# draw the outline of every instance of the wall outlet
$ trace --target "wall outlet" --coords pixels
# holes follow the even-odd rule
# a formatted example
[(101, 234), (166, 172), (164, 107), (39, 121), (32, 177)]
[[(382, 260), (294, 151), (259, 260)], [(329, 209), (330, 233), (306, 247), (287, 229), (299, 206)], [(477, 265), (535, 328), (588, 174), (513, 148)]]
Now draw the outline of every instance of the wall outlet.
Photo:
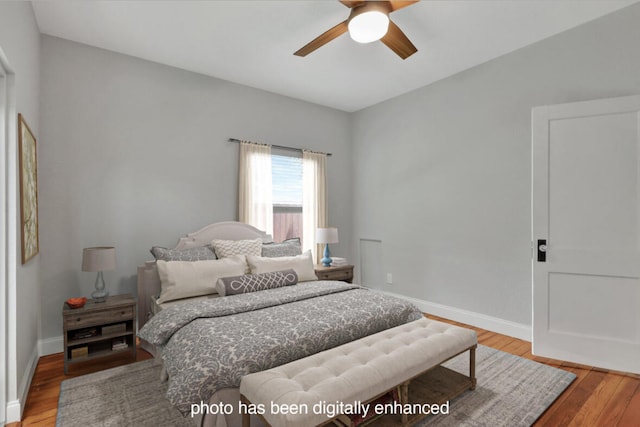
[(387, 277), (386, 281), (388, 285), (391, 285), (393, 282), (393, 278), (391, 273), (387, 273)]

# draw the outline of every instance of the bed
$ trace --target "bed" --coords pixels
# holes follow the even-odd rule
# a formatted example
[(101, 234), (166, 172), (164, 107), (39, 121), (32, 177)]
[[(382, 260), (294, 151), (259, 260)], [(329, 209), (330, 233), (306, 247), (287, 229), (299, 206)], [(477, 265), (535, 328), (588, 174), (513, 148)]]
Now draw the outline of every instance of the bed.
[[(169, 382), (167, 398), (187, 417), (196, 405), (206, 416), (194, 418), (194, 424), (219, 427), (241, 426), (241, 418), (237, 408), (240, 397), (238, 389), (242, 376), (272, 368), (420, 318), (422, 314), (416, 307), (404, 301), (344, 282), (311, 280), (307, 268), (310, 261), (299, 261), (305, 254), (270, 259), (248, 255), (244, 258), (246, 271), (237, 280), (270, 279), (274, 275), (286, 276), (295, 272), (296, 283), (271, 287), (254, 292), (244, 291), (221, 297), (218, 293), (164, 302), (157, 297), (166, 290), (166, 270), (168, 266), (183, 265), (212, 265), (217, 262), (167, 264), (163, 261), (148, 262), (138, 268), (139, 334), (142, 346), (162, 362)], [(236, 222), (222, 222), (209, 225), (180, 239), (174, 249), (179, 250), (205, 247), (218, 240), (243, 242), (258, 241), (263, 247), (273, 243), (270, 236), (254, 227)], [(288, 259), (294, 260), (291, 269), (262, 273), (261, 266), (281, 265)], [(231, 264), (235, 261), (230, 257), (221, 259)]]

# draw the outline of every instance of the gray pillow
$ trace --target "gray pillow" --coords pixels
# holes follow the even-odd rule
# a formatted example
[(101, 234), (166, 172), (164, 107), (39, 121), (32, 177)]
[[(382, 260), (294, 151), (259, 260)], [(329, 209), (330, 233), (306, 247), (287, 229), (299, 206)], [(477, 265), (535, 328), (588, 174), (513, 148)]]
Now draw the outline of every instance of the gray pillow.
[(216, 283), (216, 289), (221, 296), (226, 296), (259, 291), (293, 285), (297, 284), (298, 280), (297, 273), (292, 269), (258, 274), (248, 274), (240, 276), (228, 277), (218, 279)]
[(288, 256), (294, 256), (302, 254), (300, 238), (294, 238), (288, 239), (280, 243), (264, 243), (262, 246), (262, 257), (271, 257), (269, 258)]
[(156, 246), (152, 247), (150, 251), (156, 260), (169, 261), (196, 261), (213, 260), (217, 259), (215, 253), (210, 245), (190, 248), (186, 249), (170, 249)]

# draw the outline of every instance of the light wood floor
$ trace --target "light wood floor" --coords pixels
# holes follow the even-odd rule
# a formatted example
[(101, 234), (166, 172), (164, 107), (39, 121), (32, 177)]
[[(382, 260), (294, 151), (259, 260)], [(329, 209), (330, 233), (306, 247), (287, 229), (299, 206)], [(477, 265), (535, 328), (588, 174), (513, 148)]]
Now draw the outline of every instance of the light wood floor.
[[(477, 330), (479, 343), (519, 356), (575, 373), (578, 377), (534, 425), (537, 426), (579, 426), (636, 427), (640, 426), (640, 376), (603, 370), (581, 365), (533, 356), (530, 343), (525, 341), (432, 316), (427, 317)], [(22, 422), (10, 424), (11, 427), (30, 426), (55, 426), (60, 385), (63, 380), (76, 376), (131, 362), (127, 359), (116, 360), (106, 363), (98, 361), (90, 363), (83, 367), (73, 365), (71, 375), (63, 375), (63, 354), (42, 357), (39, 361), (29, 392)], [(150, 358), (149, 354), (143, 351), (138, 351), (138, 361)]]

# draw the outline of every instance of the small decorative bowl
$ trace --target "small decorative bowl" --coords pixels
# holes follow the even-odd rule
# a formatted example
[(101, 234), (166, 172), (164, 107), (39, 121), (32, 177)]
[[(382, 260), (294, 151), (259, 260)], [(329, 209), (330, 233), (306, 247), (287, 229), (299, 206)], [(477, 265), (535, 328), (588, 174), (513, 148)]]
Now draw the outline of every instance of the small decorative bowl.
[(78, 297), (76, 298), (71, 298), (67, 300), (66, 301), (70, 308), (74, 309), (83, 307), (88, 299), (85, 297)]

